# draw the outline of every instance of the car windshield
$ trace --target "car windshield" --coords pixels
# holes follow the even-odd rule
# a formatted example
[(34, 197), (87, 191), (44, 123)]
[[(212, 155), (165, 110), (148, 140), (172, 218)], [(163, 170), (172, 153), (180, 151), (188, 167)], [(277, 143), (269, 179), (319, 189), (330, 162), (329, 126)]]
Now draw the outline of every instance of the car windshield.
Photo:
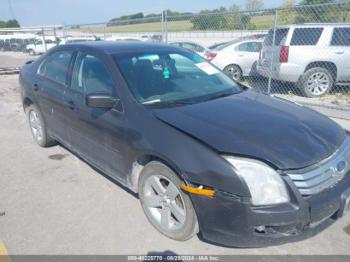
[(241, 91), (240, 86), (223, 73), (200, 56), (189, 52), (173, 51), (164, 51), (160, 52), (123, 54), (115, 55), (114, 59), (135, 98), (142, 104), (164, 104), (162, 105), (195, 103), (212, 99), (219, 97), (235, 94)]

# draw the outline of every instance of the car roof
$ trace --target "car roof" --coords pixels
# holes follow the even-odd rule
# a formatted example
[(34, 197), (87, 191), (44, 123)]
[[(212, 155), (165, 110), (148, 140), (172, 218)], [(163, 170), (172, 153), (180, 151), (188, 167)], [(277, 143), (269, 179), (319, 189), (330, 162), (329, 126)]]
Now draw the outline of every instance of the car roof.
[(78, 48), (87, 48), (94, 49), (101, 52), (108, 54), (115, 54), (119, 53), (135, 51), (162, 50), (178, 50), (178, 48), (173, 46), (157, 43), (153, 43), (130, 41), (122, 41), (118, 42), (114, 41), (86, 41), (88, 42), (72, 43), (64, 45), (67, 48), (71, 47)]

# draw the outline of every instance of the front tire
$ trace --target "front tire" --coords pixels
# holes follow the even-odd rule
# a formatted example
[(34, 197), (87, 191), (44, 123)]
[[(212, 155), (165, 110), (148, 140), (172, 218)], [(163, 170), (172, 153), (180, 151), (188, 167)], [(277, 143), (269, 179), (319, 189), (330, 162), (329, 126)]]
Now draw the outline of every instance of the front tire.
[(184, 241), (193, 237), (198, 231), (198, 224), (196, 214), (189, 196), (180, 189), (180, 185), (183, 183), (171, 169), (162, 163), (156, 161), (152, 161), (145, 166), (141, 173), (138, 185), (140, 202), (147, 218), (150, 222), (159, 232), (172, 239), (180, 241)]
[(314, 67), (316, 68), (312, 68), (305, 72), (299, 81), (298, 85), (303, 94), (307, 97), (315, 98), (316, 97), (320, 97), (326, 95), (332, 88), (334, 84), (334, 80), (332, 74), (326, 68), (318, 67)]
[(39, 146), (44, 147), (48, 147), (56, 144), (57, 142), (49, 136), (46, 126), (41, 113), (37, 106), (33, 104), (25, 108), (25, 110), (32, 134), (32, 135), (35, 141)]
[(29, 55), (34, 56), (36, 55), (36, 52), (32, 49), (31, 49), (27, 52), (29, 52)]

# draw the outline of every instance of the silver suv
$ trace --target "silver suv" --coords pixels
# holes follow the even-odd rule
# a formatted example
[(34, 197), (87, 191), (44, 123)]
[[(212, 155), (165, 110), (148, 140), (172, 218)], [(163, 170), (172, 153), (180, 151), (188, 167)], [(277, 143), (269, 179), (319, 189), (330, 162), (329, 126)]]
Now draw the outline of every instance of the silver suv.
[(306, 97), (318, 97), (324, 95), (330, 91), (334, 84), (341, 85), (347, 85), (350, 81), (350, 24), (339, 23), (337, 24), (313, 24), (293, 25), (276, 28), (275, 39), (273, 39), (273, 30), (270, 30), (264, 41), (257, 67), (258, 73), (268, 78), (271, 74), (272, 79), (296, 83)]

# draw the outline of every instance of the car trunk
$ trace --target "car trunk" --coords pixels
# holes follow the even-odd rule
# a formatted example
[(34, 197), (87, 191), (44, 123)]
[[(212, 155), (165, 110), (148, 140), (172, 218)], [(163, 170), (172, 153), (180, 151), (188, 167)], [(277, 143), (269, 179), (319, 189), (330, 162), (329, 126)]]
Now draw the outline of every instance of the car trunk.
[[(261, 58), (260, 66), (270, 68), (271, 64), (271, 59), (272, 61), (273, 68), (280, 63), (280, 58), (282, 47), (284, 43), (289, 30), (288, 28), (282, 28), (280, 29), (276, 29), (275, 40), (274, 39), (274, 30), (270, 30), (268, 34), (265, 39), (262, 50), (261, 51), (260, 60)], [(272, 44), (275, 43), (274, 45)]]

